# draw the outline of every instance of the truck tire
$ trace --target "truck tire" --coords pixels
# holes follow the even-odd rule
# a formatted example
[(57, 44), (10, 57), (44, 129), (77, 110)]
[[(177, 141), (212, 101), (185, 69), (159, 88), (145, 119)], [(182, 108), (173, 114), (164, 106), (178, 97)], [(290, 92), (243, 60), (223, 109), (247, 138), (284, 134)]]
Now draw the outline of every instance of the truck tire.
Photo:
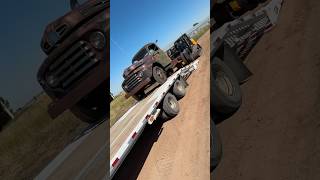
[(152, 73), (154, 80), (160, 84), (164, 84), (162, 83), (166, 82), (167, 78), (166, 72), (163, 70), (164, 69), (158, 66), (154, 66), (152, 70)]
[(109, 107), (108, 106), (109, 93), (108, 95), (106, 89), (107, 82), (104, 82), (95, 89), (89, 94), (85, 97), (83, 98), (70, 109), (73, 114), (83, 121), (91, 124), (99, 122), (103, 120), (109, 115), (109, 110), (105, 107)]
[(131, 96), (135, 99), (135, 100), (140, 101), (145, 97), (145, 93), (143, 92), (139, 92)]
[(176, 98), (173, 94), (169, 93), (168, 92), (164, 98), (162, 107), (164, 112), (171, 118), (175, 116), (179, 113), (179, 106), (178, 102)]
[(221, 160), (222, 156), (222, 145), (220, 137), (218, 132), (217, 131), (216, 127), (213, 121), (214, 120), (210, 120), (210, 172), (212, 172), (218, 165)]
[(239, 83), (232, 71), (223, 61), (216, 57), (214, 57), (211, 63), (211, 84), (210, 89), (211, 95), (210, 99), (211, 103), (211, 113), (217, 113), (211, 116), (213, 117), (227, 116), (232, 114), (238, 110), (242, 102), (242, 95)]
[(186, 93), (186, 88), (185, 83), (181, 82), (183, 81), (178, 80), (176, 81), (175, 82), (173, 86), (172, 92), (175, 96), (176, 97), (178, 98), (176, 99), (180, 99), (184, 97)]

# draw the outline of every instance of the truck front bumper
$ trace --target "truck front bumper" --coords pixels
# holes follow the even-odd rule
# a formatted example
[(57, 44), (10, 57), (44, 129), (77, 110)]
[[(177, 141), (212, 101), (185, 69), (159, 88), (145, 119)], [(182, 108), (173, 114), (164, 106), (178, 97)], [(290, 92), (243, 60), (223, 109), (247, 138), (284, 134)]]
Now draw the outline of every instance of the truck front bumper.
[(151, 80), (152, 81), (150, 77), (148, 77), (144, 79), (130, 91), (126, 91), (125, 88), (123, 88), (126, 92), (127, 93), (125, 97), (127, 98), (133, 95), (134, 95), (141, 90), (144, 90), (147, 85), (150, 84)]

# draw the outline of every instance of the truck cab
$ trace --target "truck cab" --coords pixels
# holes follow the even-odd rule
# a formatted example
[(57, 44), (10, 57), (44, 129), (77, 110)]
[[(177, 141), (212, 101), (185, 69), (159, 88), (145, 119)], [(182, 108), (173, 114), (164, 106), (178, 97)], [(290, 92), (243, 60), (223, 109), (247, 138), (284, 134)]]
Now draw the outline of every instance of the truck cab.
[(41, 42), (41, 48), (47, 56), (39, 69), (37, 76), (38, 81), (44, 90), (51, 98), (52, 102), (49, 106), (48, 111), (51, 117), (55, 118), (67, 109), (69, 109), (78, 117), (82, 120), (90, 123), (94, 123), (103, 119), (107, 116), (107, 104), (110, 98), (107, 93), (109, 82), (109, 61), (106, 60), (109, 55), (109, 0), (88, 0), (84, 2), (80, 2), (76, 0), (70, 0), (71, 7), (71, 11), (46, 26)]

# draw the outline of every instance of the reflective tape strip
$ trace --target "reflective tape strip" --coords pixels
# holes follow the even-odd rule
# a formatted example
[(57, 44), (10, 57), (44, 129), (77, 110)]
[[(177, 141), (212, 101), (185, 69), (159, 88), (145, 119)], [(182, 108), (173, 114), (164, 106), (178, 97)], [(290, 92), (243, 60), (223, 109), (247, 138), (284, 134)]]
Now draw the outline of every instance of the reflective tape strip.
[(134, 132), (131, 137), (133, 140), (136, 136), (137, 134), (138, 133)]
[(114, 167), (116, 166), (120, 159), (117, 157), (112, 164), (113, 168)]

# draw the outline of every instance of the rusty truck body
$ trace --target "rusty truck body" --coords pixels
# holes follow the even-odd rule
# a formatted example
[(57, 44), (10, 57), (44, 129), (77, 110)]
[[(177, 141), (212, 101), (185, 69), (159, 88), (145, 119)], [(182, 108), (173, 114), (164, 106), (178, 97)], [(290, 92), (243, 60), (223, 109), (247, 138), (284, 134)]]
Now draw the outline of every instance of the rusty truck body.
[(67, 109), (69, 109), (78, 117), (82, 120), (91, 123), (96, 122), (104, 118), (108, 114), (107, 106), (109, 94), (107, 94), (109, 83), (109, 62), (107, 58), (109, 54), (109, 0), (89, 0), (81, 4), (76, 0), (70, 0), (71, 7), (71, 11), (49, 24), (46, 28), (41, 41), (41, 48), (47, 55), (38, 72), (37, 77), (40, 84), (46, 93), (52, 98), (52, 102), (49, 106), (48, 112), (52, 118), (56, 117)]

